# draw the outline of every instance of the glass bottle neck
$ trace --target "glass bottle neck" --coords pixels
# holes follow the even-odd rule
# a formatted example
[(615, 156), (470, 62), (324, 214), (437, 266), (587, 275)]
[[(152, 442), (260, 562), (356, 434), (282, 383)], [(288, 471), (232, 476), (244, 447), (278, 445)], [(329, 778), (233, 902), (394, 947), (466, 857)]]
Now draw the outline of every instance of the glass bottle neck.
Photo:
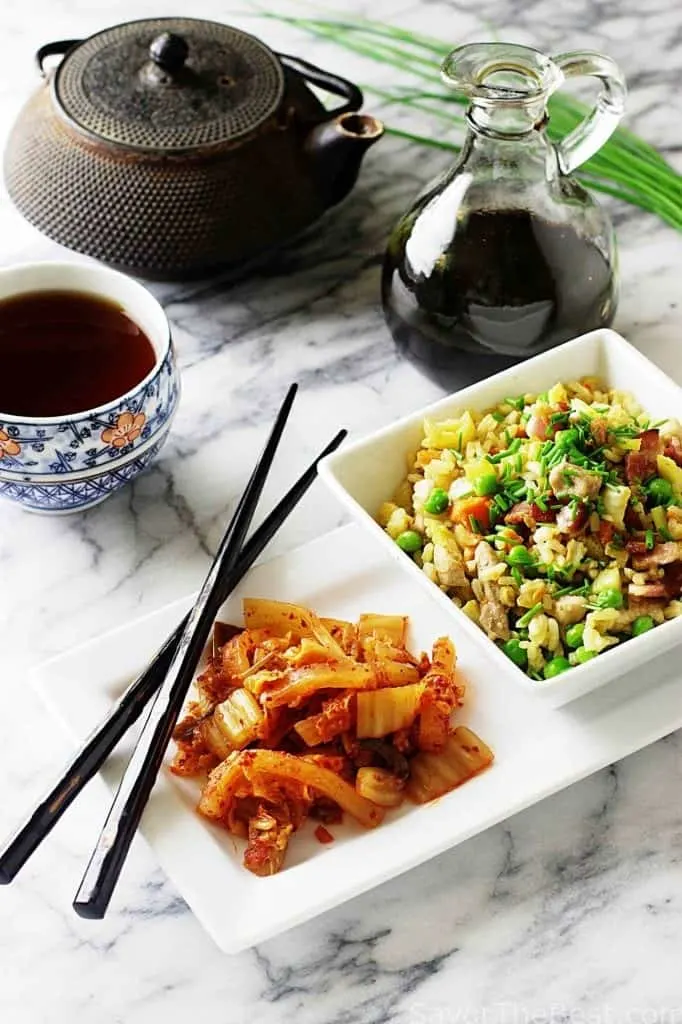
[(532, 99), (522, 100), (514, 103), (474, 100), (468, 110), (466, 117), (470, 128), (476, 133), (498, 139), (520, 139), (532, 132), (543, 127), (547, 119), (546, 98), (543, 94)]
[(543, 103), (537, 103), (532, 110), (526, 104), (522, 110), (516, 107), (485, 107), (474, 103), (467, 113), (469, 129), (455, 172), (459, 175), (466, 174), (471, 183), (469, 187), (488, 189), (494, 187), (496, 194), (502, 189), (509, 192), (509, 198), (517, 198), (558, 183), (560, 176), (556, 150), (546, 133), (546, 110)]

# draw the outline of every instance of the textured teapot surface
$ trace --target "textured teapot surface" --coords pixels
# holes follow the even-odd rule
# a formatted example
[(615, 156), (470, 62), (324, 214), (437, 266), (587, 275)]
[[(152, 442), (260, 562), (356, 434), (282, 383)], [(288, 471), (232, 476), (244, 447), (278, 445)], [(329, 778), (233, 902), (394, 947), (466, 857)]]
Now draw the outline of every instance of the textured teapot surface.
[[(63, 60), (21, 112), (6, 148), (5, 173), (9, 194), (26, 218), (57, 242), (106, 262), (149, 276), (178, 277), (226, 264), (239, 265), (296, 235), (353, 187), (365, 149), (382, 134), (380, 123), (362, 115), (346, 116), (362, 104), (362, 95), (354, 85), (293, 58), (280, 58), (255, 38), (229, 26), (192, 19), (159, 19), (129, 23), (106, 30), (85, 41), (51, 44), (38, 53), (40, 64), (47, 55), (64, 54)], [(329, 113), (308, 87), (307, 80), (345, 98), (345, 105)]]

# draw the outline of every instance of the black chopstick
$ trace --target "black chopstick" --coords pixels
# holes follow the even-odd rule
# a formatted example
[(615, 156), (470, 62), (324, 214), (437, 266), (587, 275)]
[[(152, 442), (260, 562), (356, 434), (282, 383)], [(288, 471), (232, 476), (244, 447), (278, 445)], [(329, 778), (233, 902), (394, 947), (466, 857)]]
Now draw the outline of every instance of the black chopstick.
[[(187, 621), (186, 616), (156, 655), (145, 671), (134, 680), (68, 763), (57, 781), (0, 850), (0, 885), (11, 882), (74, 800), (100, 768), (120, 740), (139, 717), (165, 676)], [(242, 579), (316, 479), (318, 463), (338, 448), (348, 433), (342, 429), (303, 473), (254, 533), (242, 550), (237, 567), (220, 581), (225, 599)]]
[(189, 616), (168, 671), (156, 696), (125, 770), (105, 822), (72, 906), (81, 917), (100, 918), (104, 915), (155, 781), (188, 689), (222, 599), (218, 584), (220, 574), (235, 567), (286, 423), (296, 392), (294, 384), (286, 396), (266, 444), (222, 540), (215, 558)]

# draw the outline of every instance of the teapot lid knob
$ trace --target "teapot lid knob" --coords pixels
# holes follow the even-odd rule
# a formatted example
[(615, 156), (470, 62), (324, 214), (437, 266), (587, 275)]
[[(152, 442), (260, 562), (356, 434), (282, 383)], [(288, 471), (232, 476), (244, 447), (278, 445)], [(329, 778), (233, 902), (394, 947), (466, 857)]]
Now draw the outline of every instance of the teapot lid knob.
[(149, 48), (150, 59), (160, 68), (170, 73), (177, 72), (185, 65), (189, 52), (189, 48), (185, 39), (180, 35), (170, 32), (164, 32), (154, 38)]

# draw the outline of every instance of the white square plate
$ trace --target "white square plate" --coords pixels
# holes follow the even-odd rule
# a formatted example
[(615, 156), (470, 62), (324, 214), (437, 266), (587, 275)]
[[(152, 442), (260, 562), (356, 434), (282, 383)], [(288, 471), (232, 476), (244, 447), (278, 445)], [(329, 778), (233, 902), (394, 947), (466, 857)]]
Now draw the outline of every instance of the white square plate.
[(496, 405), (507, 396), (545, 391), (555, 383), (596, 374), (610, 386), (632, 393), (655, 420), (673, 417), (682, 420), (682, 389), (613, 330), (598, 330), (576, 339), (430, 405), (353, 444), (345, 445), (322, 462), (320, 476), (359, 522), (409, 576), (433, 596), (461, 630), (485, 648), (494, 670), (506, 678), (510, 686), (519, 687), (557, 707), (585, 694), (682, 642), (682, 618), (674, 619), (638, 637), (609, 650), (589, 662), (544, 682), (533, 681), (501, 652), (497, 646), (407, 557), (373, 519), (382, 503), (390, 499), (406, 475), (408, 454), (418, 448), (423, 436), (424, 416), (437, 420), (458, 415), (466, 409), (482, 411)]
[[(252, 571), (223, 609), (222, 619), (239, 622), (242, 595), (299, 601), (326, 615), (354, 618), (367, 611), (410, 615), (410, 647), (428, 649), (435, 638), (448, 633), (457, 645), (460, 671), (468, 684), (467, 700), (457, 720), (472, 727), (495, 751), (496, 761), (488, 771), (436, 802), (420, 807), (404, 806), (371, 832), (348, 823), (330, 828), (336, 841), (323, 847), (313, 838), (311, 825), (293, 837), (284, 871), (270, 878), (257, 878), (241, 867), (242, 845), (195, 813), (199, 789), (195, 781), (178, 779), (165, 770), (159, 777), (143, 819), (142, 830), (164, 869), (214, 940), (225, 952), (237, 952), (302, 922), (422, 862), (588, 774), (682, 726), (682, 680), (669, 659), (658, 659), (648, 668), (645, 688), (633, 673), (622, 678), (617, 688), (609, 688), (557, 712), (508, 685), (486, 652), (436, 598), (437, 591), (422, 591), (362, 530), (351, 524)], [(82, 741), (179, 620), (191, 601), (189, 597), (42, 665), (32, 676), (38, 691), (76, 743)], [(118, 781), (112, 764), (102, 774), (111, 788)], [(125, 899), (125, 870), (117, 899)]]

